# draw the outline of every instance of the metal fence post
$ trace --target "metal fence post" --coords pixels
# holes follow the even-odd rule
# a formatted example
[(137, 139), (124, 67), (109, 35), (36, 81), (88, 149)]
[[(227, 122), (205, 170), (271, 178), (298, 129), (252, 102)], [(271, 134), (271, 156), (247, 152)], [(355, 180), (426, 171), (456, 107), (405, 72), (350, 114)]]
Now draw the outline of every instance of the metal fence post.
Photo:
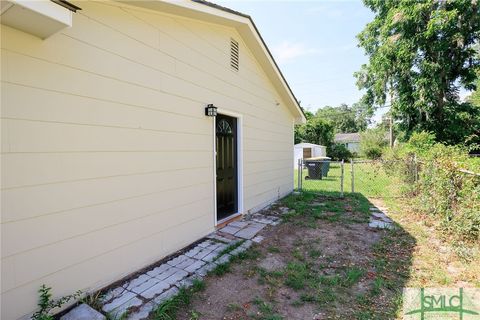
[(297, 164), (297, 190), (300, 191), (300, 166), (299, 162), (300, 164), (300, 159), (298, 159)]
[(301, 191), (302, 189), (302, 159), (298, 159), (298, 179), (297, 183), (298, 187), (298, 191)]
[(354, 161), (355, 160), (351, 159), (351, 192), (354, 193)]
[(341, 187), (340, 185), (341, 192), (341, 196), (343, 199), (344, 195), (344, 159), (342, 159), (341, 164)]

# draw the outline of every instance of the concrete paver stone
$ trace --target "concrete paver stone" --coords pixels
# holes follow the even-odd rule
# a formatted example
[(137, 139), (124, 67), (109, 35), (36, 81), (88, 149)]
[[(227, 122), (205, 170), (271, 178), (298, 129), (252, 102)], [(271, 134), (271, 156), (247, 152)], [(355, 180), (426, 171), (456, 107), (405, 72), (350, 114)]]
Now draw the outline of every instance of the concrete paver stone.
[(105, 316), (97, 311), (86, 304), (80, 304), (80, 305), (74, 308), (66, 314), (61, 317), (60, 320), (105, 320), (106, 318)]
[(161, 281), (155, 285), (147, 290), (143, 292), (140, 294), (143, 298), (147, 299), (151, 299), (156, 296), (162, 293), (171, 286), (165, 281)]
[(117, 297), (115, 299), (108, 303), (103, 306), (102, 309), (105, 312), (110, 312), (130, 300), (136, 297), (136, 294), (132, 292), (126, 291), (124, 293)]
[(191, 273), (195, 272), (197, 270), (206, 264), (207, 263), (201, 260), (197, 260), (196, 262), (184, 269), (186, 272)]
[(147, 272), (147, 275), (154, 277), (162, 273), (171, 268), (171, 266), (167, 264), (163, 264)]
[(110, 312), (113, 316), (117, 318), (121, 318), (128, 310), (129, 308), (134, 307), (141, 306), (143, 302), (142, 300), (137, 297), (134, 297), (118, 307), (111, 311)]
[(234, 234), (240, 230), (242, 229), (237, 227), (236, 227), (228, 225), (219, 230), (222, 232), (234, 235)]
[[(245, 251), (255, 243), (260, 243), (265, 237), (257, 234), (268, 225), (275, 225), (281, 222), (279, 217), (270, 215), (265, 211), (244, 218), (246, 220), (234, 221), (207, 236), (205, 240), (200, 242), (188, 251), (173, 258), (166, 262), (127, 281), (122, 285), (108, 291), (102, 300), (103, 304), (102, 311), (107, 312), (113, 315), (120, 316), (134, 306), (136, 310), (128, 315), (127, 320), (146, 320), (155, 307), (177, 294), (180, 287), (187, 287), (192, 286), (194, 279), (200, 279), (219, 265), (228, 262), (232, 257)], [(90, 312), (87, 305), (80, 305), (64, 316), (60, 320), (85, 320), (81, 318), (65, 317), (78, 308), (86, 309), (86, 313)], [(229, 253), (221, 254), (228, 246), (243, 241), (243, 243)], [(87, 319), (98, 320), (105, 320), (105, 315), (98, 318), (93, 314)], [(285, 213), (290, 210), (285, 207), (280, 207), (275, 210)], [(377, 226), (385, 221), (372, 220), (371, 222)], [(372, 215), (378, 218), (377, 211), (372, 211)]]

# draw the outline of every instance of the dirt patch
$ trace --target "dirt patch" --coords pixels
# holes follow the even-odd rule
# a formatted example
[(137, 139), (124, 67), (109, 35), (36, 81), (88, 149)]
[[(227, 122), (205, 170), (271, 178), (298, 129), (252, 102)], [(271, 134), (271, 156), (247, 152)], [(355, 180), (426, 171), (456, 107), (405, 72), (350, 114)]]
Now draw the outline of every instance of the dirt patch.
[(270, 272), (272, 271), (276, 271), (280, 270), (284, 268), (286, 264), (283, 260), (283, 258), (275, 254), (269, 253), (268, 253), (266, 257), (262, 260), (259, 262), (258, 266)]
[[(364, 313), (361, 298), (370, 293), (375, 284), (378, 268), (373, 262), (377, 257), (374, 248), (384, 236), (387, 231), (377, 231), (368, 227), (365, 210), (370, 204), (358, 205), (358, 199), (342, 199), (322, 198), (317, 196), (306, 201), (300, 200), (287, 211), (286, 222), (274, 227), (268, 227), (261, 232), (266, 239), (252, 248), (254, 252), (253, 257), (235, 262), (229, 273), (220, 277), (211, 275), (206, 278), (206, 290), (196, 295), (187, 310), (179, 310), (178, 319), (325, 319), (353, 319)], [(278, 205), (271, 209), (278, 213)], [(389, 295), (382, 295), (382, 299), (389, 299)], [(378, 288), (380, 294), (383, 288)]]
[[(256, 278), (246, 272), (245, 266), (239, 266), (233, 268), (229, 274), (220, 278), (212, 276), (208, 280), (208, 284), (205, 291), (199, 294), (190, 308), (201, 314), (201, 319), (243, 319), (248, 315), (246, 314), (251, 308), (252, 297), (263, 295), (262, 287), (258, 286)], [(181, 319), (190, 319), (192, 314), (184, 311), (184, 315), (177, 318)]]

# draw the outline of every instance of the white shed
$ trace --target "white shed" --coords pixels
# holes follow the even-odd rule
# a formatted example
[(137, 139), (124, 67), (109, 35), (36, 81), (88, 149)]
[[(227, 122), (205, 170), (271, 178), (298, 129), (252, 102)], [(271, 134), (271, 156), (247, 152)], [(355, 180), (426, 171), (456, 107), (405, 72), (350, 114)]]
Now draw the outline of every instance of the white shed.
[(325, 157), (326, 155), (326, 148), (325, 146), (309, 143), (299, 143), (294, 146), (294, 162), (293, 164), (295, 169), (298, 165), (298, 160), (302, 158)]

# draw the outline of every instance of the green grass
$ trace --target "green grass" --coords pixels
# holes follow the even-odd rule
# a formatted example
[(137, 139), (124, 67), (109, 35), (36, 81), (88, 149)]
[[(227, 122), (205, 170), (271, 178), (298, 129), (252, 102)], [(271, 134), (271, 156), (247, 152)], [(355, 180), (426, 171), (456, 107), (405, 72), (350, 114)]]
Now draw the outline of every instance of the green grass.
[[(172, 320), (176, 319), (178, 311), (188, 307), (196, 293), (200, 292), (205, 290), (206, 284), (203, 280), (194, 279), (191, 288), (180, 288), (179, 292), (172, 298), (164, 302), (154, 310), (149, 319), (158, 320)], [(232, 257), (229, 262), (217, 265), (209, 274), (212, 274), (217, 276), (221, 276), (231, 271), (232, 263), (248, 259), (252, 260), (256, 259), (262, 255), (256, 248), (250, 248), (245, 251), (238, 254)], [(201, 319), (201, 314), (194, 310), (190, 310), (190, 319)], [(239, 246), (244, 242), (240, 242), (225, 248), (224, 253), (230, 252)], [(271, 318), (261, 318), (267, 320)]]
[(279, 253), (280, 251), (280, 249), (278, 247), (274, 246), (269, 246), (267, 249), (268, 252), (273, 253)]
[[(182, 308), (184, 308), (190, 305), (192, 299), (196, 293), (205, 290), (205, 284), (203, 280), (195, 279), (191, 287), (189, 288), (180, 288), (178, 293), (175, 296), (164, 302), (155, 309), (151, 317), (152, 319), (157, 320), (171, 320), (176, 319), (178, 311)], [(192, 316), (196, 317), (198, 319), (200, 315), (193, 311)]]
[(304, 263), (289, 262), (285, 270), (286, 277), (285, 284), (295, 290), (299, 290), (304, 288), (307, 284), (310, 277), (309, 270), (308, 266)]
[(217, 276), (221, 276), (231, 271), (231, 262), (226, 262), (216, 266), (211, 272), (211, 274), (213, 274)]
[[(341, 199), (335, 196), (335, 193), (329, 192), (316, 193), (309, 191), (305, 191), (299, 194), (293, 194), (283, 199), (281, 203), (293, 209), (288, 213), (282, 216), (282, 221), (291, 223), (295, 225), (312, 228), (316, 228), (317, 220), (324, 220), (332, 223), (336, 222), (353, 223), (364, 223), (368, 221), (370, 214), (370, 210), (371, 204), (368, 199), (359, 193), (348, 193)], [(300, 256), (296, 257), (301, 260)]]
[[(387, 174), (380, 163), (372, 163), (354, 163), (354, 192), (359, 193), (369, 197), (395, 197), (399, 195), (399, 183), (395, 183), (399, 179)], [(341, 164), (337, 163), (331, 163), (328, 175), (321, 180), (316, 180), (304, 179), (309, 174), (307, 169), (303, 169), (303, 175), (302, 190), (309, 191), (328, 194), (334, 196), (340, 196), (341, 188)], [(343, 189), (345, 194), (352, 193), (352, 180), (351, 167), (350, 163), (344, 163), (344, 172)], [(298, 170), (294, 171), (295, 186), (298, 187)]]
[(273, 305), (268, 303), (257, 297), (252, 301), (254, 303), (253, 304), (257, 306), (259, 312), (254, 316), (255, 319), (262, 320), (280, 320), (285, 319), (280, 315), (276, 313), (275, 313)]
[(226, 254), (231, 252), (242, 245), (245, 241), (246, 240), (240, 240), (242, 241), (238, 241), (228, 246), (219, 253), (213, 260), (214, 261), (218, 260), (220, 257)]
[(343, 283), (344, 286), (349, 287), (353, 285), (358, 282), (365, 272), (360, 268), (356, 267), (352, 267), (352, 268), (347, 269), (345, 273), (345, 277)]
[(322, 252), (320, 250), (313, 248), (309, 250), (308, 254), (310, 258), (315, 259), (319, 258), (321, 256)]

